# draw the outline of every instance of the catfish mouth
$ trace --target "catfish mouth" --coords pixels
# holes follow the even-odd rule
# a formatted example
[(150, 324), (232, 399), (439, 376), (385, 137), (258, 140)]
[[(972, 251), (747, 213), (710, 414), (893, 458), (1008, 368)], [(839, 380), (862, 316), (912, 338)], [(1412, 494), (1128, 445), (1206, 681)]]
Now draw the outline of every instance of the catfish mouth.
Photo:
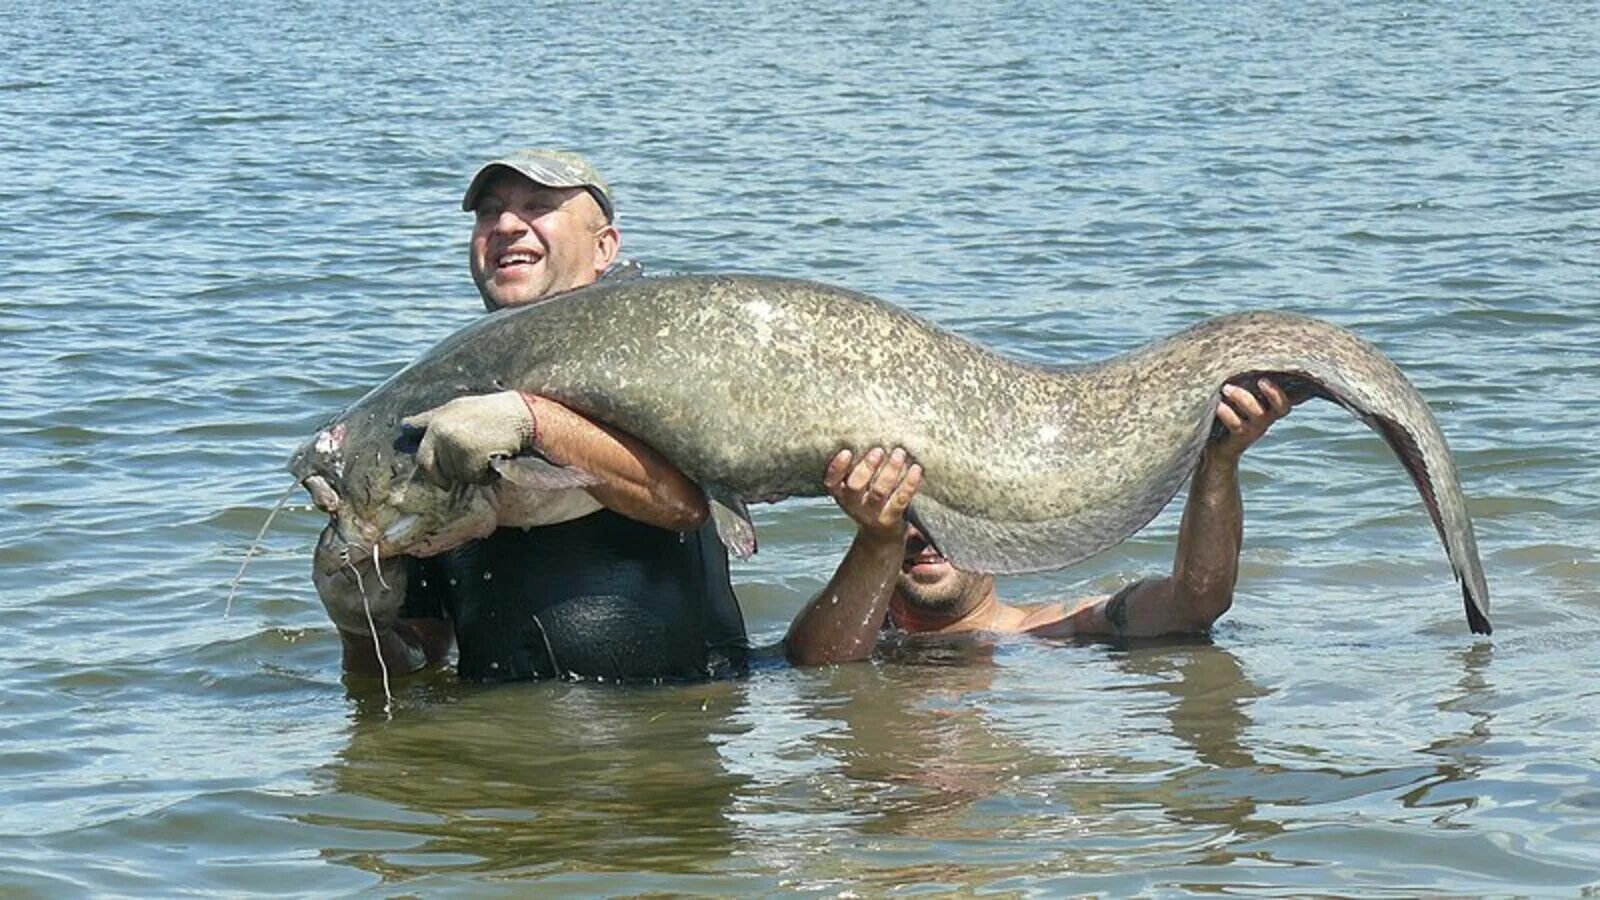
[(311, 475), (301, 483), (311, 493), (314, 506), (329, 515), (330, 529), (344, 547), (372, 554), (382, 553), (388, 555), (404, 547), (415, 538), (415, 530), (422, 517), (413, 513), (400, 513), (385, 525), (366, 522), (358, 518), (350, 507), (342, 502), (338, 494), (322, 476)]
[(359, 551), (358, 556), (379, 552), (396, 537), (404, 536), (417, 517), (413, 515), (403, 516), (380, 535), (360, 521), (325, 476), (313, 473), (302, 480), (301, 484), (310, 494), (314, 506), (329, 516), (329, 525), (323, 539), (331, 544), (336, 542), (345, 556), (352, 550)]
[(303, 479), (301, 483), (310, 494), (313, 504), (319, 509), (331, 515), (337, 515), (342, 505), (338, 494), (323, 476), (314, 474)]

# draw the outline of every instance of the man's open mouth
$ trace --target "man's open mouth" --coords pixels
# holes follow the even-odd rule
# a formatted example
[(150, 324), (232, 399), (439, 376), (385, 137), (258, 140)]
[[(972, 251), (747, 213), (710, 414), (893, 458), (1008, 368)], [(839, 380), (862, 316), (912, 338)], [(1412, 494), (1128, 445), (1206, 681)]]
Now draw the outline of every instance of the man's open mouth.
[(507, 268), (526, 265), (531, 266), (536, 264), (542, 259), (542, 255), (534, 252), (517, 250), (503, 253), (497, 258), (496, 263), (497, 268)]
[(944, 564), (948, 560), (936, 551), (920, 534), (912, 533), (907, 540), (906, 551), (902, 564), (902, 571), (909, 571), (919, 566)]

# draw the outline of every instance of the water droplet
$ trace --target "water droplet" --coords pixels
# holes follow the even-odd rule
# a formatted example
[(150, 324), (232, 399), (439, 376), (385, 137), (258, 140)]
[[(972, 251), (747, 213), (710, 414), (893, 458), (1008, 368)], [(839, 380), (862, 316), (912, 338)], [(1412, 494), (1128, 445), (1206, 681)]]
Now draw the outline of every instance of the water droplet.
[(482, 580), (486, 582), (492, 580), (492, 572), (486, 571), (482, 575)]

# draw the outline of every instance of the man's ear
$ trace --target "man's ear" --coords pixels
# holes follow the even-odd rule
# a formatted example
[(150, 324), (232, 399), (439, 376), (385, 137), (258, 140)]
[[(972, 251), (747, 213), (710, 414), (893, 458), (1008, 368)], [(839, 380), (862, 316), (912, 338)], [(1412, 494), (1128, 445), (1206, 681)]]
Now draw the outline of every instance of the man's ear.
[(596, 248), (595, 265), (597, 275), (603, 272), (614, 263), (620, 254), (621, 237), (620, 230), (613, 224), (609, 224), (595, 233)]

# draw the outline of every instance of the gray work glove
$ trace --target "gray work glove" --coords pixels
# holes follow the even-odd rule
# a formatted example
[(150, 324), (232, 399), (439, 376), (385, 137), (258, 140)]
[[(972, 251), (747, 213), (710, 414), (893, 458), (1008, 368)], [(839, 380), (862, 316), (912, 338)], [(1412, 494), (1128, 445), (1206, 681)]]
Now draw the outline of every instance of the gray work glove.
[(426, 429), (416, 453), (418, 465), (430, 480), (442, 486), (488, 483), (495, 475), (490, 463), (496, 458), (508, 458), (532, 449), (537, 436), (537, 424), (527, 400), (519, 391), (509, 390), (493, 394), (462, 397), (403, 420), (403, 426)]

